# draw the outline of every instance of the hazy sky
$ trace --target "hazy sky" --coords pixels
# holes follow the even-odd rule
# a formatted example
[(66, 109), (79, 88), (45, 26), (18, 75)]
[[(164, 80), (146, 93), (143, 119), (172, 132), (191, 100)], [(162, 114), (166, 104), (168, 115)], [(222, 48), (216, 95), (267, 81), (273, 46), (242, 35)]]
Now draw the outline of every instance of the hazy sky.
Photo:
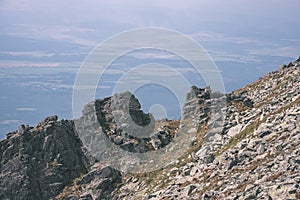
[[(89, 0), (85, 1), (71, 0), (54, 0), (50, 1), (32, 0), (0, 0), (0, 81), (1, 85), (0, 110), (0, 132), (5, 133), (16, 128), (19, 123), (35, 124), (45, 116), (55, 114), (67, 118), (71, 118), (72, 89), (77, 70), (88, 54), (96, 45), (115, 34), (135, 28), (152, 27), (159, 27), (171, 29), (184, 33), (193, 38), (207, 50), (219, 68), (227, 91), (237, 89), (257, 79), (268, 72), (278, 69), (279, 65), (292, 61), (300, 56), (300, 0), (180, 0), (165, 1), (161, 0), (144, 1), (140, 0)], [(134, 54), (135, 60), (128, 65), (133, 65), (151, 58), (161, 58), (166, 56), (147, 52)], [(116, 78), (120, 70), (114, 68), (110, 77)], [(175, 65), (173, 61), (165, 64)], [(189, 78), (194, 77), (194, 74), (190, 74)], [(180, 67), (182, 63), (176, 62)], [(201, 86), (197, 81), (196, 85)]]
[[(267, 1), (251, 0), (203, 1), (199, 0), (169, 1), (112, 0), (108, 1), (94, 0), (83, 1), (69, 0), (65, 1), (57, 0), (50, 1), (28, 0), (0, 0), (0, 41), (6, 40), (5, 36), (12, 36), (59, 42), (63, 42), (92, 47), (112, 35), (128, 29), (152, 26), (174, 29), (189, 35), (204, 45), (216, 59), (240, 59), (244, 61), (256, 59), (257, 56), (265, 55), (289, 57), (298, 57), (300, 53), (299, 42), (300, 29), (299, 14), (300, 0), (277, 0)], [(8, 48), (1, 47), (1, 51), (18, 51), (18, 48)], [(51, 50), (35, 56), (53, 56)], [(232, 51), (227, 50), (231, 45)], [(238, 51), (233, 52), (236, 47)]]

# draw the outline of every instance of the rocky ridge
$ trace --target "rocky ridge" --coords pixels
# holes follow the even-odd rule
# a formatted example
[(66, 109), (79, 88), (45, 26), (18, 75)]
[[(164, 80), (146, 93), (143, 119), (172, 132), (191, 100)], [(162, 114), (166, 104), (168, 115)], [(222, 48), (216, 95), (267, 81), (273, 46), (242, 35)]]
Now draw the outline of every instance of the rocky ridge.
[[(259, 80), (248, 85), (241, 89), (226, 95), (211, 91), (209, 87), (203, 88), (192, 87), (183, 110), (182, 122), (165, 120), (160, 122), (154, 122), (153, 117), (142, 112), (138, 100), (128, 92), (92, 102), (84, 108), (83, 116), (80, 120), (85, 123), (96, 123), (102, 125), (96, 131), (104, 133), (109, 140), (124, 150), (132, 152), (140, 152), (154, 151), (168, 145), (173, 139), (181, 127), (191, 124), (186, 131), (196, 133), (190, 142), (190, 148), (177, 160), (154, 172), (135, 174), (124, 174), (112, 168), (106, 163), (101, 163), (90, 155), (81, 142), (75, 129), (76, 121), (68, 120), (57, 121), (57, 116), (48, 117), (35, 127), (21, 125), (18, 131), (7, 134), (7, 138), (0, 142), (0, 199), (7, 199), (300, 199), (300, 175), (299, 171), (300, 159), (300, 59), (294, 62), (283, 66), (277, 71), (269, 73)], [(125, 114), (125, 110), (129, 110), (130, 117), (141, 126), (156, 127), (154, 132), (148, 137), (136, 137), (129, 134), (141, 131), (132, 129)], [(131, 99), (127, 107), (123, 101), (127, 99)]]
[(32, 127), (21, 125), (18, 130), (7, 134), (6, 139), (0, 141), (0, 199), (49, 199), (59, 194), (65, 186), (69, 184), (82, 173), (87, 173), (90, 166), (94, 163), (94, 159), (82, 148), (80, 139), (74, 133), (74, 122), (67, 120), (57, 121), (58, 116), (51, 116), (39, 123), (36, 127)]
[[(208, 127), (215, 123), (215, 118), (209, 120), (204, 114), (198, 122), (207, 121), (204, 130), (209, 130), (204, 133), (202, 128), (199, 132), (200, 137), (198, 148), (169, 168), (156, 173), (135, 183), (126, 184), (119, 189), (126, 199), (236, 199), (300, 199), (300, 193), (299, 185), (300, 181), (299, 164), (300, 150), (300, 59), (287, 65), (283, 65), (278, 71), (272, 72), (255, 82), (239, 90), (227, 95), (227, 107), (223, 108), (225, 119), (223, 126), (215, 127), (218, 131)], [(204, 103), (201, 95), (191, 98), (201, 103), (198, 106)], [(151, 183), (142, 188), (145, 180)]]

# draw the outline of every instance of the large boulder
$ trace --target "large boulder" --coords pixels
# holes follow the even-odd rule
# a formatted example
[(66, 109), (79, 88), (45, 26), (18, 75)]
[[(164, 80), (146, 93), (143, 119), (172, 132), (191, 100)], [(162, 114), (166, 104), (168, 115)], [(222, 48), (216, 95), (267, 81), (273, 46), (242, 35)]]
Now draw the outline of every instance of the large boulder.
[(65, 120), (57, 121), (57, 116), (51, 116), (39, 123), (37, 127), (30, 127), (21, 125), (18, 131), (15, 131), (8, 134), (6, 139), (0, 141), (0, 199), (30, 199), (35, 200), (50, 199), (59, 194), (66, 185), (71, 183), (73, 179), (88, 171), (91, 164), (93, 164), (93, 159), (85, 151), (81, 146), (81, 142), (75, 133), (73, 121)]

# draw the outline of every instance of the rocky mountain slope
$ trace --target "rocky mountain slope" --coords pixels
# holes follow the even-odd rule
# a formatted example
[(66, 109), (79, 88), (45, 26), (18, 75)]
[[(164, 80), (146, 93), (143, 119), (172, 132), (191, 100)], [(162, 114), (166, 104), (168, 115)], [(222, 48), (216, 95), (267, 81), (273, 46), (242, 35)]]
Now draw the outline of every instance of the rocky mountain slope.
[[(272, 72), (239, 90), (226, 95), (211, 91), (209, 87), (203, 88), (192, 87), (183, 110), (183, 115), (180, 121), (166, 120), (155, 122), (152, 116), (141, 111), (139, 101), (129, 93), (124, 93), (90, 103), (84, 109), (82, 118), (75, 120), (57, 120), (57, 116), (48, 117), (35, 127), (20, 125), (19, 130), (7, 134), (6, 139), (0, 141), (0, 199), (154, 199), (300, 199), (300, 58), (294, 62), (280, 67), (278, 71)], [(108, 163), (104, 163), (92, 156), (86, 148), (75, 129), (75, 125), (78, 121), (91, 124), (96, 123), (101, 125), (99, 131), (113, 143), (126, 151), (137, 153), (159, 150), (169, 146), (182, 132), (193, 133), (194, 137), (189, 138), (188, 148), (175, 160), (152, 172), (130, 173), (124, 173), (115, 169)], [(140, 126), (154, 127), (156, 131), (149, 137), (138, 138), (129, 133), (141, 130), (132, 130), (124, 118), (123, 101), (130, 98), (129, 111), (131, 118)], [(112, 98), (119, 104), (112, 106)], [(112, 115), (119, 116), (116, 121)], [(122, 124), (121, 128), (116, 124)]]

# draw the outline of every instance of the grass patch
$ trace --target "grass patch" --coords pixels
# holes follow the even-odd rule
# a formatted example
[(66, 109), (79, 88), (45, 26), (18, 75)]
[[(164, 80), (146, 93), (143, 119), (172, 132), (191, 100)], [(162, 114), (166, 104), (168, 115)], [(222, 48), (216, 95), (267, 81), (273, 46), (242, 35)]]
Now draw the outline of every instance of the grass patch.
[[(139, 182), (139, 183), (143, 182), (147, 185), (147, 189), (142, 193), (146, 194), (150, 194), (158, 190), (160, 190), (165, 188), (169, 185), (172, 180), (168, 178), (174, 176), (170, 174), (171, 169), (175, 167), (179, 168), (185, 165), (186, 163), (191, 162), (193, 158), (188, 158), (191, 153), (196, 151), (200, 149), (202, 145), (204, 138), (205, 133), (206, 135), (207, 129), (207, 124), (204, 124), (198, 128), (196, 136), (197, 137), (196, 142), (193, 146), (189, 146), (191, 147), (180, 157), (178, 159), (179, 162), (172, 164), (166, 168), (165, 169), (161, 169), (151, 172), (135, 174), (131, 174), (125, 175), (124, 180), (126, 180), (131, 177), (138, 178)], [(176, 125), (175, 124), (172, 124), (172, 126)], [(178, 125), (177, 122), (176, 127)], [(188, 184), (190, 183), (186, 183), (184, 184)], [(137, 191), (132, 191), (135, 192)]]
[(269, 116), (276, 114), (282, 113), (283, 112), (289, 108), (299, 103), (300, 103), (300, 97), (293, 102), (292, 102), (286, 106), (282, 107), (275, 111), (267, 115), (260, 121), (256, 120), (258, 121), (253, 122), (250, 124), (243, 130), (241, 132), (229, 139), (229, 142), (220, 149), (220, 150), (214, 153), (215, 157), (219, 156), (220, 155), (227, 150), (234, 147), (240, 142), (247, 137), (251, 137), (256, 129), (260, 126), (259, 125), (265, 122)]
[(73, 195), (77, 197), (81, 196), (80, 195), (82, 185), (77, 184), (80, 179), (84, 176), (81, 173), (80, 177), (74, 179), (72, 184), (64, 188), (62, 192), (55, 198), (59, 200), (60, 200), (65, 198), (69, 196), (69, 195)]
[(288, 82), (282, 82), (280, 83), (273, 88), (271, 90), (269, 93), (269, 95), (262, 100), (262, 101), (253, 107), (257, 108), (261, 107), (261, 106), (269, 103), (272, 97), (276, 96), (275, 95), (277, 96), (285, 92), (285, 90), (283, 90), (278, 93), (274, 92), (279, 89), (281, 89), (279, 88)]
[(245, 127), (245, 129), (241, 131), (241, 132), (229, 139), (229, 142), (220, 149), (219, 151), (215, 152), (214, 156), (216, 157), (220, 155), (227, 150), (234, 147), (240, 142), (248, 136), (251, 136), (254, 132), (259, 126), (262, 122), (263, 121), (255, 121), (255, 122)]
[(56, 161), (54, 161), (50, 163), (49, 162), (49, 166), (53, 168), (57, 167), (58, 165), (59, 167), (59, 163)]
[(282, 175), (285, 173), (281, 172), (283, 171), (279, 172), (269, 176), (268, 178), (267, 176), (266, 182), (273, 181), (277, 179)]

